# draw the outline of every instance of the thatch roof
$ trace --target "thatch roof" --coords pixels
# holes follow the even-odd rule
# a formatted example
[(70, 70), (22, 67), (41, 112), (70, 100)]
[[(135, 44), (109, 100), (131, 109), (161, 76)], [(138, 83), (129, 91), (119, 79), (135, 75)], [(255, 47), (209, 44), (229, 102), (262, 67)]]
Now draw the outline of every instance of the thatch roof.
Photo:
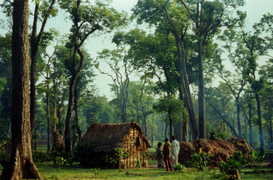
[(140, 138), (145, 142), (147, 147), (151, 147), (151, 146), (148, 140), (143, 133), (141, 128), (135, 121), (128, 123), (103, 124), (101, 123), (92, 123), (90, 127), (89, 127), (87, 131), (81, 139), (81, 142), (86, 142), (90, 144), (91, 146), (91, 151), (95, 153), (104, 152), (111, 152), (116, 148), (123, 147), (123, 143), (127, 134), (129, 133), (131, 129), (137, 129), (140, 133)]

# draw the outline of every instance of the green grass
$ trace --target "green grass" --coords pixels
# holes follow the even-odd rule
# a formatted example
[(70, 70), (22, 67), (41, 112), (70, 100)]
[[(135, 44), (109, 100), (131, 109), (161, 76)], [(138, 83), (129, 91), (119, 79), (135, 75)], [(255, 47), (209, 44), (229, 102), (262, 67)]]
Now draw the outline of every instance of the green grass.
[[(101, 179), (113, 179), (117, 180), (130, 179), (135, 179), (144, 180), (148, 179), (167, 180), (177, 179), (190, 180), (198, 180), (225, 179), (225, 176), (219, 172), (219, 169), (216, 169), (200, 171), (195, 169), (190, 169), (186, 168), (181, 172), (166, 172), (165, 169), (157, 169), (153, 168), (141, 169), (124, 169), (120, 170), (116, 169), (99, 169), (83, 168), (79, 168), (75, 165), (71, 166), (67, 165), (65, 166), (61, 166), (61, 170), (59, 172), (58, 166), (53, 164), (52, 162), (47, 162), (45, 163), (36, 163), (40, 173), (44, 180), (78, 180)], [(241, 176), (242, 180), (273, 180), (273, 174), (268, 173), (254, 174), (248, 173), (253, 171), (255, 169), (243, 168), (241, 171)], [(47, 152), (47, 145), (37, 145), (37, 151), (42, 152)], [(149, 160), (149, 167), (156, 167), (157, 161), (155, 160)], [(159, 141), (154, 141), (154, 147), (149, 150), (149, 152), (155, 152), (155, 148), (158, 142)], [(263, 170), (272, 171), (272, 169), (267, 169), (263, 168)], [(266, 151), (266, 153), (272, 153), (273, 151)], [(1, 168), (0, 171), (1, 174)]]
[(47, 145), (37, 145), (37, 149), (34, 151), (41, 152), (45, 152), (46, 154), (47, 150)]
[[(201, 180), (220, 179), (224, 179), (224, 175), (219, 172), (219, 169), (205, 169), (204, 171), (200, 171), (195, 169), (190, 169), (186, 168), (181, 172), (166, 172), (165, 169), (124, 169), (120, 170), (116, 169), (100, 169), (82, 168), (78, 168), (75, 166), (62, 166), (60, 172), (58, 169), (58, 165), (53, 165), (51, 161), (51, 163), (36, 164), (42, 177), (46, 180), (72, 180), (107, 179), (123, 180), (124, 179), (135, 179), (144, 180), (148, 179), (167, 180), (177, 179), (190, 180)], [(241, 173), (241, 178), (247, 180), (272, 180), (273, 178), (272, 174), (268, 173), (254, 174), (247, 174), (248, 171), (252, 171), (254, 169), (243, 169)]]

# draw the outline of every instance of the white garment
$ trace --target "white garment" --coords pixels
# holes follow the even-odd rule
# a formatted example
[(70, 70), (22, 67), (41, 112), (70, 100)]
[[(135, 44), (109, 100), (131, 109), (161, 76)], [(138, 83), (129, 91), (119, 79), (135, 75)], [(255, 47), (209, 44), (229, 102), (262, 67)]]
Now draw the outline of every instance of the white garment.
[(177, 165), (178, 161), (178, 157), (180, 148), (180, 144), (179, 143), (176, 139), (172, 141), (171, 146), (171, 159), (173, 167), (175, 165)]

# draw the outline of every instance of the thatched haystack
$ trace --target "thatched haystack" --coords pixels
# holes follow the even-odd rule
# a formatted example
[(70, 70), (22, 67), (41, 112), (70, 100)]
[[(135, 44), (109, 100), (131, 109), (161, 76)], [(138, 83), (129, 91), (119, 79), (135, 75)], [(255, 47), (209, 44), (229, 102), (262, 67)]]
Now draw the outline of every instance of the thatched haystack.
[[(115, 158), (115, 149), (120, 148), (124, 148), (125, 152), (129, 152), (130, 156), (127, 158), (119, 158), (118, 163), (121, 168), (133, 168), (140, 164), (143, 168), (148, 166), (148, 157), (145, 156), (145, 152), (147, 152), (147, 149), (151, 146), (148, 140), (143, 133), (141, 128), (135, 121), (130, 123), (106, 124), (97, 123), (93, 123), (89, 128), (85, 134), (81, 139), (81, 142), (85, 142), (89, 144), (90, 149), (90, 153), (91, 153), (98, 159), (96, 163), (100, 163), (100, 167), (103, 166), (108, 166), (110, 157)], [(107, 154), (108, 160), (104, 160)]]
[(236, 138), (232, 138), (226, 141), (220, 140), (209, 140), (197, 139), (190, 143), (182, 142), (180, 142), (179, 162), (183, 165), (186, 161), (191, 160), (192, 155), (194, 154), (199, 147), (201, 147), (204, 152), (208, 153), (213, 156), (213, 160), (215, 164), (215, 165), (222, 160), (226, 162), (227, 162), (229, 158), (233, 156), (233, 153), (237, 151), (241, 151), (244, 156), (248, 156), (248, 151), (254, 151), (254, 149), (250, 147), (248, 143), (244, 139)]

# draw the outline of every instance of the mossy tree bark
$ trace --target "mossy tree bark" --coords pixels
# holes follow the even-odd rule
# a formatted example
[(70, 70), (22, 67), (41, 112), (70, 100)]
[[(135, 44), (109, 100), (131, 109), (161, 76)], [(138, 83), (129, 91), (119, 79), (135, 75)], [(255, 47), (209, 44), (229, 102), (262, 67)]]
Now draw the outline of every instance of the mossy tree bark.
[(13, 6), (14, 10), (13, 17), (12, 48), (12, 117), (12, 151), (9, 164), (3, 169), (0, 179), (5, 180), (11, 179), (14, 180), (19, 180), (23, 178), (32, 179), (42, 179), (39, 173), (37, 168), (33, 162), (32, 156), (31, 141), (31, 132), (30, 109), (29, 81), (29, 65), (30, 63), (29, 50), (28, 18), (29, 12), (28, 0), (14, 0)]

